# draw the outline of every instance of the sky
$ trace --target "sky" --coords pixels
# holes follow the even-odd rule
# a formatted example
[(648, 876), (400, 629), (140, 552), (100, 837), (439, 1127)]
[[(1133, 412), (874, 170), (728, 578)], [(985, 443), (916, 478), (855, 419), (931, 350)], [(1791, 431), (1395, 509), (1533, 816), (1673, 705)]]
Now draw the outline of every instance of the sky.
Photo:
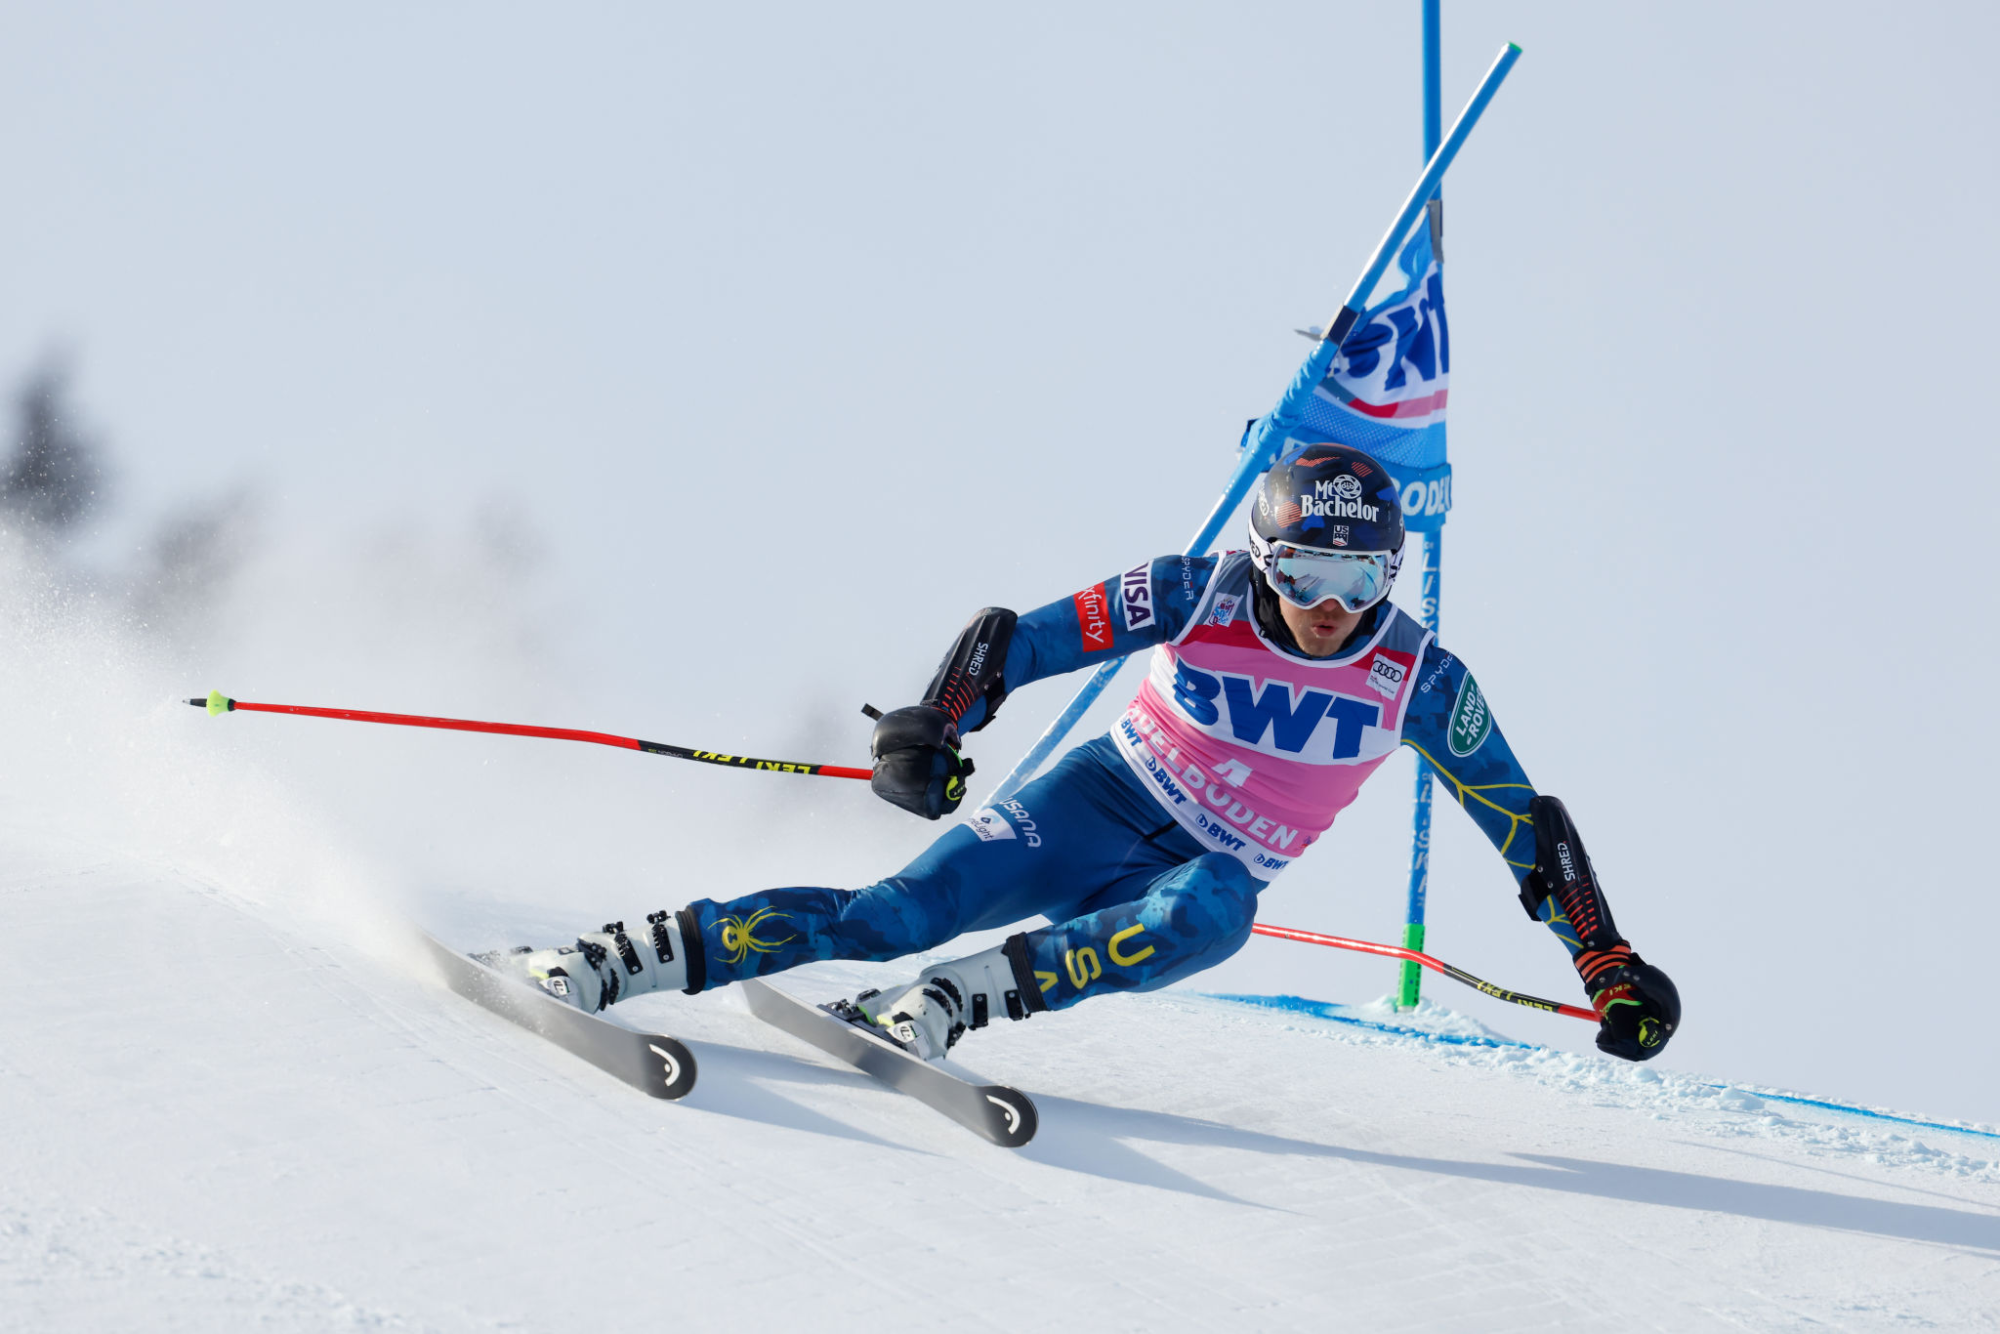
[[(251, 553), (203, 630), (159, 651), (195, 692), (536, 721), (831, 763), (866, 756), (861, 703), (909, 703), (974, 609), (1037, 606), (1187, 541), (1223, 484), (1244, 421), (1267, 409), (1309, 347), (1290, 331), (1328, 320), (1421, 166), (1418, 5), (1382, 5), (661, 6), (13, 6), (1, 23), (0, 382), (63, 357), (78, 413), (110, 450), (118, 487), (73, 560), (97, 571), (139, 568), (162, 520), (240, 492), (256, 517)], [(1445, 184), (1456, 509), (1446, 533), (1443, 640), (1471, 664), (1529, 775), (1572, 808), (1628, 938), (1681, 985), (1687, 1016), (1667, 1063), (1950, 1115), (2000, 1119), (2000, 1078), (1982, 1052), (1995, 903), (1981, 702), (1994, 643), (1988, 406), (1976, 388), (1992, 353), (1996, 95), (1982, 65), (2000, 20), (1982, 6), (1445, 4), (1446, 117), (1508, 39), (1526, 52)], [(245, 755), (322, 807), (420, 913), (440, 895), (492, 903), (494, 931), (577, 930), (640, 896), (721, 897), (770, 882), (861, 884), (912, 857), (935, 832), (850, 787), (797, 785), (598, 752), (242, 718)], [(1402, 921), (1410, 767), (1396, 759), (1313, 854), (1265, 895), (1264, 919), (1388, 940)], [(1516, 990), (1569, 995), (1572, 975), (1470, 823), (1439, 809), (1430, 915), (1433, 952)], [(1384, 964), (1260, 940), (1201, 984), (1359, 1000), (1389, 989)], [(973, 745), (983, 784), (997, 780), (1069, 694), (1059, 681), (1024, 688)], [(1507, 1011), (1437, 980), (1428, 993), (1530, 1039), (1588, 1044), (1581, 1024)], [(1130, 668), (1086, 726), (1101, 731), (1138, 680)]]

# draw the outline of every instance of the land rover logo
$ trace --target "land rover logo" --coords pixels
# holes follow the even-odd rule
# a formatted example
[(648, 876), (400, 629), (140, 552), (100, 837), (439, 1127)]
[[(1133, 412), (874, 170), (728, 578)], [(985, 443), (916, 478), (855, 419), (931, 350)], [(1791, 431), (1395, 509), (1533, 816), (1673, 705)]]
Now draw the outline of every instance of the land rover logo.
[(1483, 744), (1492, 729), (1492, 717), (1475, 679), (1468, 672), (1460, 686), (1450, 716), (1448, 730), (1448, 745), (1454, 756), (1465, 757), (1471, 755)]
[(1334, 495), (1340, 499), (1348, 501), (1356, 501), (1362, 497), (1363, 489), (1359, 479), (1351, 475), (1343, 474), (1331, 480), (1331, 487)]

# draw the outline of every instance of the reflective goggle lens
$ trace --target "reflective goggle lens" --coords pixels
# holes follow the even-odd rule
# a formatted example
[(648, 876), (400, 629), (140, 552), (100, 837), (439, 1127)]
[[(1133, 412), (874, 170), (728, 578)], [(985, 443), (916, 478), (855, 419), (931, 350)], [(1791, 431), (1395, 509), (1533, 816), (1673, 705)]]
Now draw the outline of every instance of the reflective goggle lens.
[(1359, 611), (1379, 599), (1388, 581), (1389, 557), (1387, 553), (1333, 553), (1273, 545), (1267, 573), (1272, 589), (1297, 606), (1308, 609), (1330, 599), (1338, 599), (1348, 611)]

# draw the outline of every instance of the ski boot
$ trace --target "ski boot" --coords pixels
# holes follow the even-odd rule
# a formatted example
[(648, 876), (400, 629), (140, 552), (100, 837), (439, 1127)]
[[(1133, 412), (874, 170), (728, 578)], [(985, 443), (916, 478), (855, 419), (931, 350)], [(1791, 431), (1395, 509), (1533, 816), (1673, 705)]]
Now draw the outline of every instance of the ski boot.
[(966, 958), (930, 967), (913, 984), (861, 992), (851, 1001), (828, 1007), (836, 1016), (858, 1024), (871, 1026), (923, 1060), (939, 1060), (968, 1030), (982, 1028), (998, 1015), (1019, 1020), (1030, 1012), (1016, 981), (1013, 964), (1000, 946)]
[(685, 955), (674, 913), (663, 911), (647, 915), (647, 930), (637, 939), (626, 932), (624, 922), (607, 922), (601, 931), (580, 935), (574, 945), (539, 949), (523, 945), (507, 952), (476, 957), (497, 971), (538, 988), (550, 996), (587, 1013), (595, 1013), (620, 1000), (648, 992), (684, 989), (687, 983)]

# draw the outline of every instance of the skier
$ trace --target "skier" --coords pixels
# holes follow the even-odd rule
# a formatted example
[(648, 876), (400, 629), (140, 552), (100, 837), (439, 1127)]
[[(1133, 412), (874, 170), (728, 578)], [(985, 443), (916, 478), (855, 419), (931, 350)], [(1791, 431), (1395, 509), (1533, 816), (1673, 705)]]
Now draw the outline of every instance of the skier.
[(905, 869), (864, 889), (782, 888), (611, 922), (565, 947), (521, 949), (492, 961), (586, 1012), (644, 992), (676, 988), (691, 994), (820, 959), (892, 959), (1039, 915), (1051, 925), (1010, 935), (1002, 945), (929, 968), (908, 984), (858, 996), (844, 1011), (928, 1060), (940, 1056), (967, 1031), (1064, 1007), (1098, 994), (1158, 988), (1221, 962), (1249, 939), (1260, 891), (1324, 832), (1399, 743), (1427, 760), (1513, 870), (1523, 906), (1565, 945), (1599, 1016), (1598, 1048), (1633, 1061), (1658, 1055), (1680, 1020), (1677, 989), (1620, 936), (1573, 823), (1560, 800), (1534, 792), (1469, 671), (1416, 620), (1388, 601), (1406, 536), (1394, 477), (1361, 450), (1330, 444), (1294, 448), (1257, 486), (1247, 552), (1158, 558), (1025, 615), (990, 607), (975, 615), (945, 658), (922, 702), (881, 716), (872, 737), (874, 792), (932, 821), (957, 810), (973, 767), (960, 748), (1018, 686), (1152, 646), (1150, 673), (1113, 730), (1071, 751), (1045, 775), (947, 831)]

